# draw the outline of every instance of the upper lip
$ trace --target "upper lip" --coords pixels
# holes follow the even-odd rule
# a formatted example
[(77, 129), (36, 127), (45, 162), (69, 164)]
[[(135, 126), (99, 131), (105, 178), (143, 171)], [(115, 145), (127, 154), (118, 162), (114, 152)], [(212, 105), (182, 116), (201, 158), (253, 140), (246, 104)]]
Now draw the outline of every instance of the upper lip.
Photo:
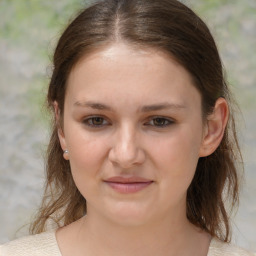
[(103, 181), (109, 182), (122, 183), (145, 183), (152, 182), (152, 180), (137, 176), (126, 177), (120, 176), (113, 176), (115, 177), (111, 177)]

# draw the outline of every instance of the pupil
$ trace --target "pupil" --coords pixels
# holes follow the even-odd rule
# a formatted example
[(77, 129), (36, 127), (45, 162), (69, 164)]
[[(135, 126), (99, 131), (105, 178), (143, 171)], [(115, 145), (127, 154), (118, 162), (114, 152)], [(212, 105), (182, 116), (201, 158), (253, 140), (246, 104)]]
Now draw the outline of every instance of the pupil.
[(156, 118), (155, 121), (155, 125), (164, 125), (165, 120), (161, 118)]
[(96, 125), (98, 125), (102, 124), (102, 118), (98, 117), (96, 117), (93, 119), (93, 123)]

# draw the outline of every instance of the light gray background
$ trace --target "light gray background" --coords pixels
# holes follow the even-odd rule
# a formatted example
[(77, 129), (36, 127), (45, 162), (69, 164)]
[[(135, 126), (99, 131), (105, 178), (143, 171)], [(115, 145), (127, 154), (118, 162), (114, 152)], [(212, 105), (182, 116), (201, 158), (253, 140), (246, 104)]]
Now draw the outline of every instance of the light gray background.
[[(45, 1), (33, 0), (0, 0), (0, 144), (1, 148), (0, 159), (0, 244), (27, 233), (27, 225), (18, 231), (24, 224), (29, 223), (31, 216), (39, 205), (44, 179), (44, 164), (43, 157), (48, 138), (47, 127), (47, 114), (42, 107), (47, 86), (50, 69), (49, 64), (53, 48), (62, 28), (77, 9), (81, 7), (84, 1), (80, 0)], [(239, 118), (240, 137), (245, 164), (245, 174), (246, 178), (242, 195), (240, 207), (234, 223), (234, 236), (233, 241), (246, 248), (256, 251), (256, 132), (256, 12), (256, 0), (192, 0), (184, 1), (193, 8), (206, 22), (210, 26), (218, 44), (228, 75), (228, 79), (240, 105), (244, 118)]]

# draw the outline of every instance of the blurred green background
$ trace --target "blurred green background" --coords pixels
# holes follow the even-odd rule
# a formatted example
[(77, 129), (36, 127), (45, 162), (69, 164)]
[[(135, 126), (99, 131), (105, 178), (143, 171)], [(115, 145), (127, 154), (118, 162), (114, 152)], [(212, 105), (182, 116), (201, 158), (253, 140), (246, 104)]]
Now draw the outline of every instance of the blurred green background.
[[(88, 3), (94, 1), (70, 0), (53, 1), (47, 0), (0, 0), (0, 143), (2, 151), (0, 155), (0, 243), (4, 242), (26, 233), (26, 227), (17, 233), (17, 229), (29, 222), (31, 215), (39, 204), (42, 191), (44, 172), (43, 153), (47, 144), (48, 135), (47, 130), (49, 118), (44, 107), (45, 96), (51, 72), (51, 57), (57, 40), (65, 26), (75, 15), (78, 10), (82, 8)], [(240, 105), (243, 115), (239, 118), (240, 138), (244, 155), (246, 179), (241, 199), (241, 205), (234, 223), (234, 242), (249, 249), (256, 250), (256, 126), (256, 0), (188, 0), (183, 2), (189, 6), (204, 19), (211, 29), (216, 40), (225, 66), (229, 83)]]

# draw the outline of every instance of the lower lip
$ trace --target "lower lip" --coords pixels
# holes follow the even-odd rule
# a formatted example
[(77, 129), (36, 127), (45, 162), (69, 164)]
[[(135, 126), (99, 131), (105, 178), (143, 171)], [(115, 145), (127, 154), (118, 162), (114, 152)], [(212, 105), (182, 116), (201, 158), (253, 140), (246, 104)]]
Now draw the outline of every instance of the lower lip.
[(124, 183), (110, 182), (106, 182), (108, 185), (116, 191), (120, 193), (126, 194), (130, 193), (134, 193), (140, 191), (144, 189), (153, 183), (152, 182), (151, 180), (150, 182), (146, 182), (130, 183)]

